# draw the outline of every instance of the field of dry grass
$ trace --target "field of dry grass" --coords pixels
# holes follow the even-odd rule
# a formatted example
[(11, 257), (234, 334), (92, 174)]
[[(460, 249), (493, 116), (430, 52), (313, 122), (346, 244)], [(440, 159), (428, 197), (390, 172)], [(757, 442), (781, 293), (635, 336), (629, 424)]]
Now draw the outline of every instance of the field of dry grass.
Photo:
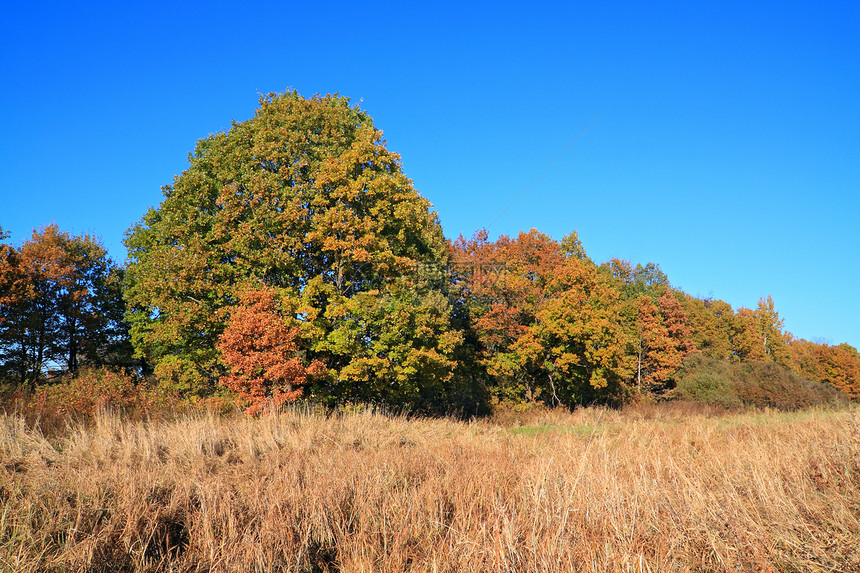
[(251, 419), (198, 415), (172, 421), (132, 423), (107, 414), (47, 438), (12, 414), (0, 419), (0, 570), (20, 572), (53, 571), (519, 571), (860, 571), (860, 410), (690, 416), (658, 409), (622, 412), (587, 408), (573, 413), (544, 412), (525, 418), (461, 423), (448, 420), (410, 420), (366, 412), (330, 417), (293, 411)]

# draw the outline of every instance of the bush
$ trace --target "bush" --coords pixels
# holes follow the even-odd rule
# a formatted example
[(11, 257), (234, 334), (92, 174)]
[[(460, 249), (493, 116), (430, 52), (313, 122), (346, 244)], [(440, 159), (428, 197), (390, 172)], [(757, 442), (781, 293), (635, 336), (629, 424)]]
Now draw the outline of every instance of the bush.
[(818, 405), (847, 405), (847, 397), (828, 384), (808, 380), (773, 362), (732, 363), (727, 361), (706, 357), (699, 354), (687, 358), (672, 397), (678, 399), (721, 406), (730, 409), (744, 406), (792, 411)]
[(33, 410), (41, 417), (90, 417), (106, 409), (111, 409), (127, 415), (132, 418), (141, 418), (152, 414), (156, 410), (165, 410), (170, 404), (170, 398), (159, 394), (141, 379), (103, 367), (101, 368), (82, 369), (74, 375), (67, 375), (57, 383), (40, 387), (29, 402), (29, 409)]
[(682, 399), (698, 403), (718, 405), (728, 409), (733, 409), (741, 406), (742, 402), (734, 390), (734, 386), (731, 380), (714, 373), (704, 372), (694, 372), (677, 383), (677, 396)]
[(769, 407), (781, 410), (792, 411), (819, 405), (834, 405), (847, 403), (847, 397), (829, 384), (811, 381), (804, 378), (773, 362), (752, 362), (735, 366), (738, 373), (734, 391), (744, 403), (760, 407)]

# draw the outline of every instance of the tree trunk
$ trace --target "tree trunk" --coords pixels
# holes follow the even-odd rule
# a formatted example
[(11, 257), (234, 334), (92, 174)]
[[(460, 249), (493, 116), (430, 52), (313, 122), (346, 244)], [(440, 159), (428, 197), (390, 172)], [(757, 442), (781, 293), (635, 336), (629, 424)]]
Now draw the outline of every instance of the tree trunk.
[(68, 326), (67, 330), (68, 334), (68, 369), (71, 374), (78, 370), (78, 343), (76, 333), (76, 324), (73, 318), (67, 318)]

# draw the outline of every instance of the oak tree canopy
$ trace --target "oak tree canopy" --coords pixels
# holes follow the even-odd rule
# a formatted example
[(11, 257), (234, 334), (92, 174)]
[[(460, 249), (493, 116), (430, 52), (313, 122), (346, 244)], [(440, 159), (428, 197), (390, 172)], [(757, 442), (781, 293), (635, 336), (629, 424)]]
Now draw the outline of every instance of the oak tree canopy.
[(280, 308), (290, 308), (289, 331), (296, 344), (296, 357), (325, 364), (325, 372), (309, 382), (309, 391), (337, 399), (357, 399), (416, 404), (425, 388), (443, 388), (451, 380), (461, 334), (451, 327), (450, 305), (433, 270), (445, 264), (448, 249), (436, 214), (402, 171), (400, 157), (388, 149), (368, 114), (338, 95), (306, 99), (292, 92), (263, 96), (254, 117), (199, 141), (189, 158), (190, 166), (162, 191), (165, 199), (128, 232), (126, 242), (129, 252), (126, 293), (132, 341), (139, 356), (147, 359), (166, 388), (183, 393), (204, 391), (221, 378), (236, 381), (222, 359), (220, 342), (231, 314), (249, 290), (277, 289)]

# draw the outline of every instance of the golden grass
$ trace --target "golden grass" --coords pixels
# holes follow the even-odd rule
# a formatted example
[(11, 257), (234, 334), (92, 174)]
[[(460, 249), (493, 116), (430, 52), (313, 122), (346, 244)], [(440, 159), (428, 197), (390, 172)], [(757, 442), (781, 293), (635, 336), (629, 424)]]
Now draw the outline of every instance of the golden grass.
[(200, 416), (171, 421), (132, 423), (107, 414), (49, 440), (14, 415), (0, 418), (0, 569), (7, 571), (505, 571), (860, 571), (860, 414), (857, 410), (705, 416), (584, 409), (571, 414), (546, 411), (523, 424), (404, 419), (365, 412), (331, 417), (293, 411), (253, 419)]

